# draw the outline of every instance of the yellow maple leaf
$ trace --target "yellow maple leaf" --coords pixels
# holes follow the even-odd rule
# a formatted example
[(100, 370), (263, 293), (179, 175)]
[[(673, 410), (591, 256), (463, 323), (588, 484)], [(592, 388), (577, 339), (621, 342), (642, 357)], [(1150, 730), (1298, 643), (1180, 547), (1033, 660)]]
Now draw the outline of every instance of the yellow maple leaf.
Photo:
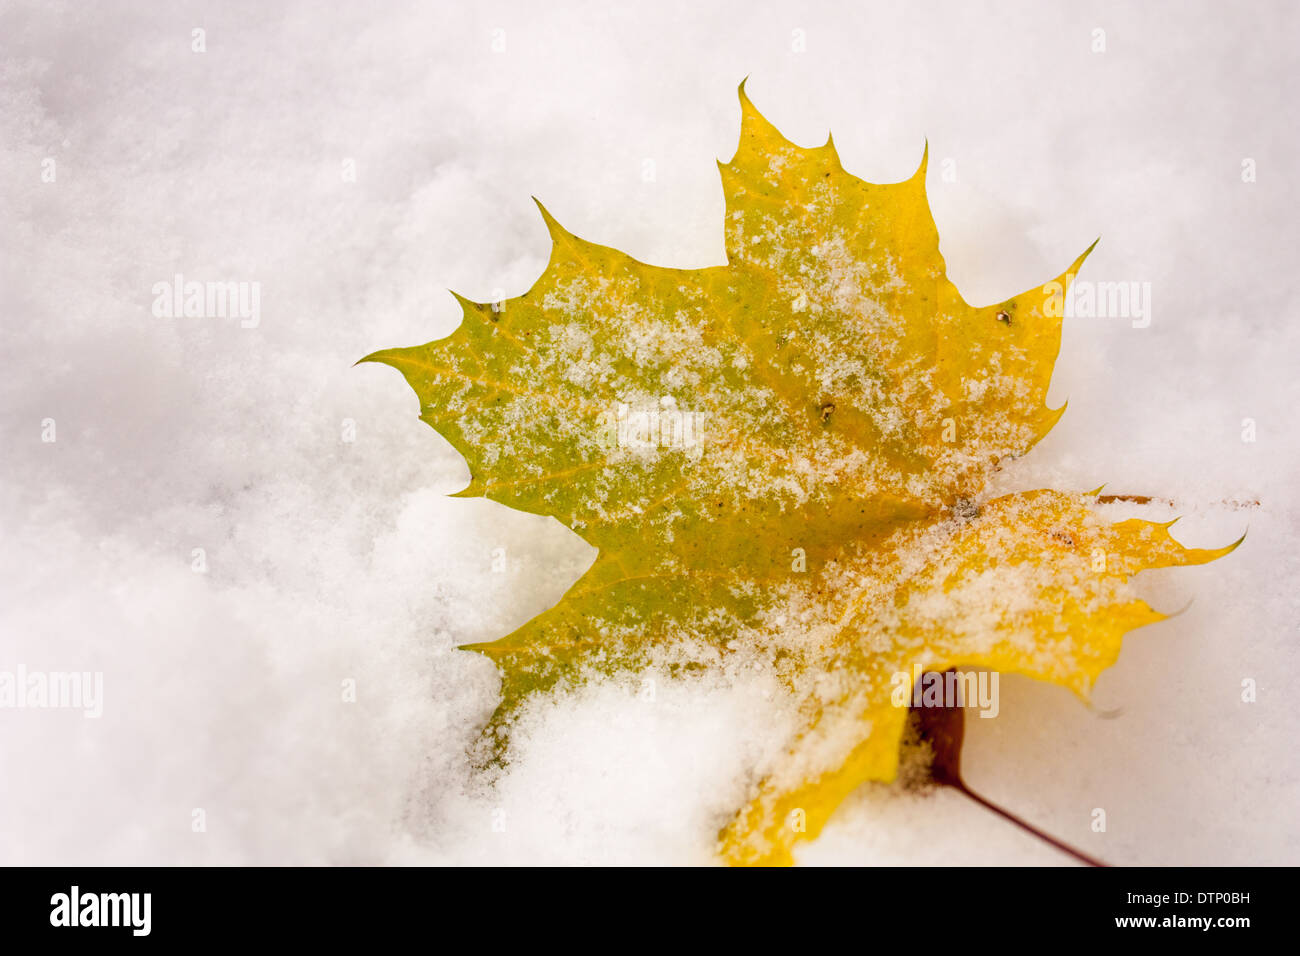
[(1129, 580), (1141, 569), (1205, 562), (1230, 550), (1185, 550), (1162, 525), (1136, 520), (1107, 524), (1087, 494), (1041, 491), (981, 499), (998, 462), (1026, 453), (1063, 413), (1044, 402), (1062, 332), (1060, 299), (1087, 251), (1053, 283), (990, 306), (970, 306), (947, 278), (925, 192), (925, 160), (911, 179), (886, 186), (864, 182), (843, 170), (832, 143), (806, 150), (788, 141), (756, 111), (741, 85), (741, 144), (731, 162), (719, 163), (726, 200), (726, 266), (694, 270), (663, 269), (573, 236), (542, 208), (554, 244), (547, 270), (524, 295), (492, 305), (462, 299), (464, 322), (445, 340), (368, 355), (401, 371), (420, 399), (421, 416), (467, 458), (473, 480), (463, 492), (559, 520), (600, 550), (595, 563), (558, 604), (499, 641), (471, 646), (500, 665), (503, 695), (488, 736), (503, 744), (510, 717), (524, 697), (601, 672), (661, 665), (671, 671), (722, 666), (736, 654), (767, 662), (779, 673), (802, 728), (720, 837), (720, 855), (732, 863), (789, 863), (794, 841), (815, 837), (835, 808), (860, 782), (893, 780), (908, 710), (893, 691), (919, 673), (977, 666), (1052, 681), (1086, 696), (1098, 674), (1117, 658), (1123, 633), (1163, 617), (1134, 596)]

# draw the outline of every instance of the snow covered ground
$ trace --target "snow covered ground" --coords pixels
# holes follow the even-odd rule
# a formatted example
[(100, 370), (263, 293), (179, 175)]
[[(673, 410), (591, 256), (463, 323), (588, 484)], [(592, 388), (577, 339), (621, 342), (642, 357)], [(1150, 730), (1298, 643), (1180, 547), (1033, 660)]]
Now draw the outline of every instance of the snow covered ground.
[[(1172, 518), (1184, 544), (1213, 547), (1250, 533), (1238, 552), (1210, 566), (1150, 574), (1143, 586), (1156, 608), (1187, 612), (1134, 634), (1087, 709), (1062, 689), (1006, 678), (997, 720), (970, 720), (964, 764), (971, 787), (1091, 854), (1120, 863), (1300, 863), (1297, 555), (1297, 317), (1297, 11), (1289, 4), (790, 3), (524, 4), (4, 3), (0, 4), (0, 290), (4, 367), (0, 390), (0, 670), (103, 671), (103, 717), (68, 710), (0, 709), (0, 863), (708, 862), (711, 842), (777, 732), (761, 685), (668, 684), (648, 703), (611, 684), (540, 704), (527, 716), (516, 761), (495, 785), (469, 772), (464, 752), (496, 700), (492, 665), (453, 646), (503, 634), (554, 602), (593, 559), (593, 550), (555, 522), (482, 501), (447, 499), (468, 477), (461, 458), (417, 418), (414, 396), (391, 369), (351, 364), (372, 349), (427, 341), (451, 331), (460, 315), (447, 287), (481, 300), (522, 292), (543, 268), (549, 245), (533, 194), (574, 232), (659, 264), (693, 268), (723, 262), (718, 157), (730, 157), (738, 135), (737, 81), (792, 140), (820, 144), (831, 127), (846, 169), (877, 182), (910, 176), (929, 137), (929, 191), (950, 274), (970, 302), (989, 303), (1044, 282), (1102, 235), (1081, 279), (1150, 282), (1152, 320), (1069, 319), (1052, 393), (1071, 407), (1052, 435), (1006, 477), (1007, 487), (1096, 488), (1173, 499), (1131, 511)], [(805, 863), (1069, 862), (957, 794), (910, 795), (875, 786), (859, 792), (800, 858)], [(258, 320), (157, 317), (153, 287), (174, 277), (261, 283)]]

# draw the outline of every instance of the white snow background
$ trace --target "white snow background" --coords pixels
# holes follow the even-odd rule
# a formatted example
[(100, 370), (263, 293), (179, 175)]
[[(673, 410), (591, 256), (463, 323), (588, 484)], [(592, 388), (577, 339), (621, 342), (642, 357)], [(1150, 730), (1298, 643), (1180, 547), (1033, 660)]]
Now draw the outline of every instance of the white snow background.
[[(470, 771), (465, 752), (496, 700), (493, 665), (453, 646), (504, 634), (556, 601), (595, 555), (558, 523), (481, 500), (447, 499), (468, 477), (462, 459), (417, 417), (416, 397), (391, 368), (352, 365), (365, 353), (445, 336), (460, 319), (447, 287), (481, 300), (523, 292), (544, 267), (550, 245), (533, 194), (575, 233), (661, 265), (689, 268), (722, 263), (722, 195), (714, 159), (731, 157), (739, 133), (738, 81), (786, 136), (813, 146), (831, 129), (846, 169), (874, 182), (906, 179), (930, 141), (929, 192), (950, 274), (969, 302), (991, 303), (1051, 279), (1100, 234), (1081, 279), (1151, 281), (1154, 321), (1143, 330), (1122, 319), (1068, 319), (1051, 397), (1071, 407), (1052, 435), (1006, 476), (1007, 488), (1055, 487), (1172, 496), (1177, 506), (1136, 509), (1146, 517), (1185, 516), (1175, 531), (1192, 547), (1248, 540), (1221, 562), (1145, 576), (1149, 601), (1180, 616), (1132, 634), (1087, 709), (1064, 689), (1004, 678), (998, 719), (967, 719), (966, 779), (978, 792), (1113, 864), (1300, 863), (1297, 673), (1297, 203), (1297, 10), (1288, 3), (566, 3), (0, 3), (0, 316), (4, 317), (0, 423), (0, 669), (104, 671), (104, 712), (0, 710), (0, 863), (709, 863), (713, 839), (780, 735), (760, 683), (662, 683), (652, 703), (617, 683), (538, 703), (523, 724), (513, 764), (494, 786)], [(863, 787), (799, 856), (802, 863), (1069, 863), (955, 792), (920, 795)], [(150, 287), (179, 271), (189, 279), (261, 282), (261, 321), (155, 318)], [(207, 574), (190, 570), (194, 548), (206, 550)], [(495, 548), (506, 548), (508, 572), (491, 572)], [(192, 29), (206, 30), (206, 53), (191, 52)], [(43, 419), (57, 421), (57, 442), (41, 442)], [(1107, 832), (1092, 832), (1093, 808), (1107, 811)], [(1258, 702), (1241, 701), (1246, 678), (1257, 681)]]

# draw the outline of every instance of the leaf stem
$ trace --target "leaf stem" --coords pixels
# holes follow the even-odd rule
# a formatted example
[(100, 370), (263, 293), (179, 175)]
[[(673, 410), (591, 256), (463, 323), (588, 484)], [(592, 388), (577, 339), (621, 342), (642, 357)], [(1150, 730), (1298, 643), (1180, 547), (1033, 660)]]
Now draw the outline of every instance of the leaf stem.
[(1108, 867), (1109, 865), (1078, 850), (1038, 829), (1020, 818), (969, 789), (963, 781), (956, 779), (947, 783), (978, 803), (1048, 844), (1069, 855), (1086, 865), (1094, 867)]

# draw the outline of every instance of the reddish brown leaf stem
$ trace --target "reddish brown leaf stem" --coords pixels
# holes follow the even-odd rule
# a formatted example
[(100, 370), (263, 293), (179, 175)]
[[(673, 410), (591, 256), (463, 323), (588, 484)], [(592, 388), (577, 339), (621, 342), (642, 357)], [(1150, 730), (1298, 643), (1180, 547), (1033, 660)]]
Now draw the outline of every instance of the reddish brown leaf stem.
[(974, 801), (997, 814), (1027, 832), (1086, 865), (1094, 867), (1107, 867), (1107, 864), (1082, 852), (1038, 829), (1027, 822), (969, 789), (964, 782), (959, 780), (947, 783)]

